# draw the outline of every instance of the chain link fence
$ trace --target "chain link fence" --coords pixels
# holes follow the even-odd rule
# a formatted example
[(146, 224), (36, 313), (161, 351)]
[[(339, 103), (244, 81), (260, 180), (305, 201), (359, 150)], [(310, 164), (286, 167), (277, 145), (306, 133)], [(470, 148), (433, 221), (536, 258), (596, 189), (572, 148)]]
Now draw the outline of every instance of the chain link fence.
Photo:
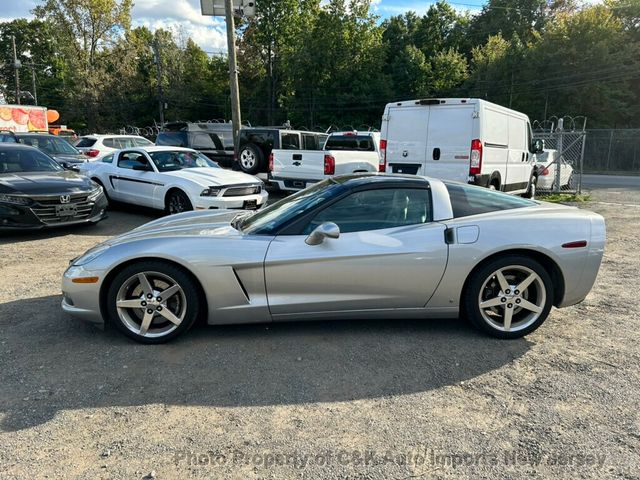
[(563, 117), (550, 119), (543, 122), (533, 121), (533, 132), (534, 140), (544, 140), (544, 152), (535, 155), (535, 172), (537, 176), (536, 190), (541, 193), (580, 193), (582, 188), (582, 177), (587, 134), (585, 117)]
[(585, 146), (584, 169), (585, 173), (628, 174), (640, 174), (640, 129), (589, 129)]

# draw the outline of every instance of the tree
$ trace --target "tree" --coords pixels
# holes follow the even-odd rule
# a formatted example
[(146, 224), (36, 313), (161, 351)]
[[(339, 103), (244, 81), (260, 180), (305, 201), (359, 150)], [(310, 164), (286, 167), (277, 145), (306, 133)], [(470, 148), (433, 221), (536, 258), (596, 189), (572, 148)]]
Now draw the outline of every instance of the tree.
[(85, 107), (83, 112), (76, 110), (77, 115), (85, 114), (89, 128), (97, 127), (99, 123), (98, 109), (100, 97), (108, 81), (102, 62), (105, 53), (119, 37), (126, 33), (130, 28), (132, 0), (45, 0), (44, 4), (35, 8), (33, 12), (38, 17), (50, 22), (59, 33), (59, 50), (65, 61), (70, 65), (71, 81), (74, 85), (68, 94), (74, 105)]

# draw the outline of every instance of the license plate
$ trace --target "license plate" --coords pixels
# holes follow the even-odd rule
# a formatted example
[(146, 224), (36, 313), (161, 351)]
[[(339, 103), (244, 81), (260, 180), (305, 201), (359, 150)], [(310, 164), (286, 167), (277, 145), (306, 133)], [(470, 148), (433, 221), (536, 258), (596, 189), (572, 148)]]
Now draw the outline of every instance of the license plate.
[(72, 205), (57, 205), (56, 208), (56, 216), (61, 217), (75, 217), (77, 214), (77, 210), (76, 205), (70, 204)]
[(257, 209), (258, 207), (257, 200), (245, 200), (243, 204), (243, 208), (246, 209), (250, 210)]
[(295, 181), (294, 179), (293, 184), (293, 186), (296, 188), (301, 188), (301, 189), (305, 188), (306, 184), (304, 181)]

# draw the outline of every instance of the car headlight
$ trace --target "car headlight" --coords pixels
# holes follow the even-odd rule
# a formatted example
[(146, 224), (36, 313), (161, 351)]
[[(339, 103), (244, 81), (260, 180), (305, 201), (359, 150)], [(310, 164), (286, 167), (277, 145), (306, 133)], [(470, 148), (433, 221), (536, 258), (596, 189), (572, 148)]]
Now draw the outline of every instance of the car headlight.
[(96, 188), (90, 192), (90, 193), (88, 196), (88, 200), (94, 200), (98, 198), (102, 193), (103, 192), (103, 188), (99, 185), (96, 185)]
[(15, 204), (20, 205), (28, 205), (32, 202), (31, 201), (28, 197), (24, 197), (15, 195), (0, 194), (0, 202)]
[(79, 266), (84, 265), (94, 260), (104, 253), (104, 252), (110, 248), (110, 245), (106, 244), (101, 244), (89, 250), (79, 257), (74, 260), (72, 264), (74, 266)]
[(207, 188), (201, 192), (200, 196), (206, 196), (213, 197), (218, 196), (221, 190), (222, 189), (214, 187), (211, 187)]

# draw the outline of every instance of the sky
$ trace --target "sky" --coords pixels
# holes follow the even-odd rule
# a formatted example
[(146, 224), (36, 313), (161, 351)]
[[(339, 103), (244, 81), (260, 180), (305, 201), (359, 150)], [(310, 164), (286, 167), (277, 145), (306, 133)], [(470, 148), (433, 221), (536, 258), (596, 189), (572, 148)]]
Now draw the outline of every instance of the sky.
[[(226, 41), (224, 20), (220, 17), (206, 17), (201, 15), (200, 6), (200, 0), (134, 0), (135, 4), (132, 13), (133, 26), (146, 26), (153, 30), (157, 28), (171, 29), (178, 35), (183, 34), (189, 36), (204, 50), (210, 53), (217, 53), (221, 51), (226, 51)], [(430, 5), (436, 1), (422, 0), (372, 0), (373, 12), (383, 18), (396, 15), (409, 11), (414, 11), (420, 14), (424, 14)], [(0, 0), (0, 21), (6, 21), (18, 18), (33, 18), (30, 12), (41, 0)], [(480, 9), (485, 0), (453, 0), (450, 2), (456, 9), (476, 11)]]

